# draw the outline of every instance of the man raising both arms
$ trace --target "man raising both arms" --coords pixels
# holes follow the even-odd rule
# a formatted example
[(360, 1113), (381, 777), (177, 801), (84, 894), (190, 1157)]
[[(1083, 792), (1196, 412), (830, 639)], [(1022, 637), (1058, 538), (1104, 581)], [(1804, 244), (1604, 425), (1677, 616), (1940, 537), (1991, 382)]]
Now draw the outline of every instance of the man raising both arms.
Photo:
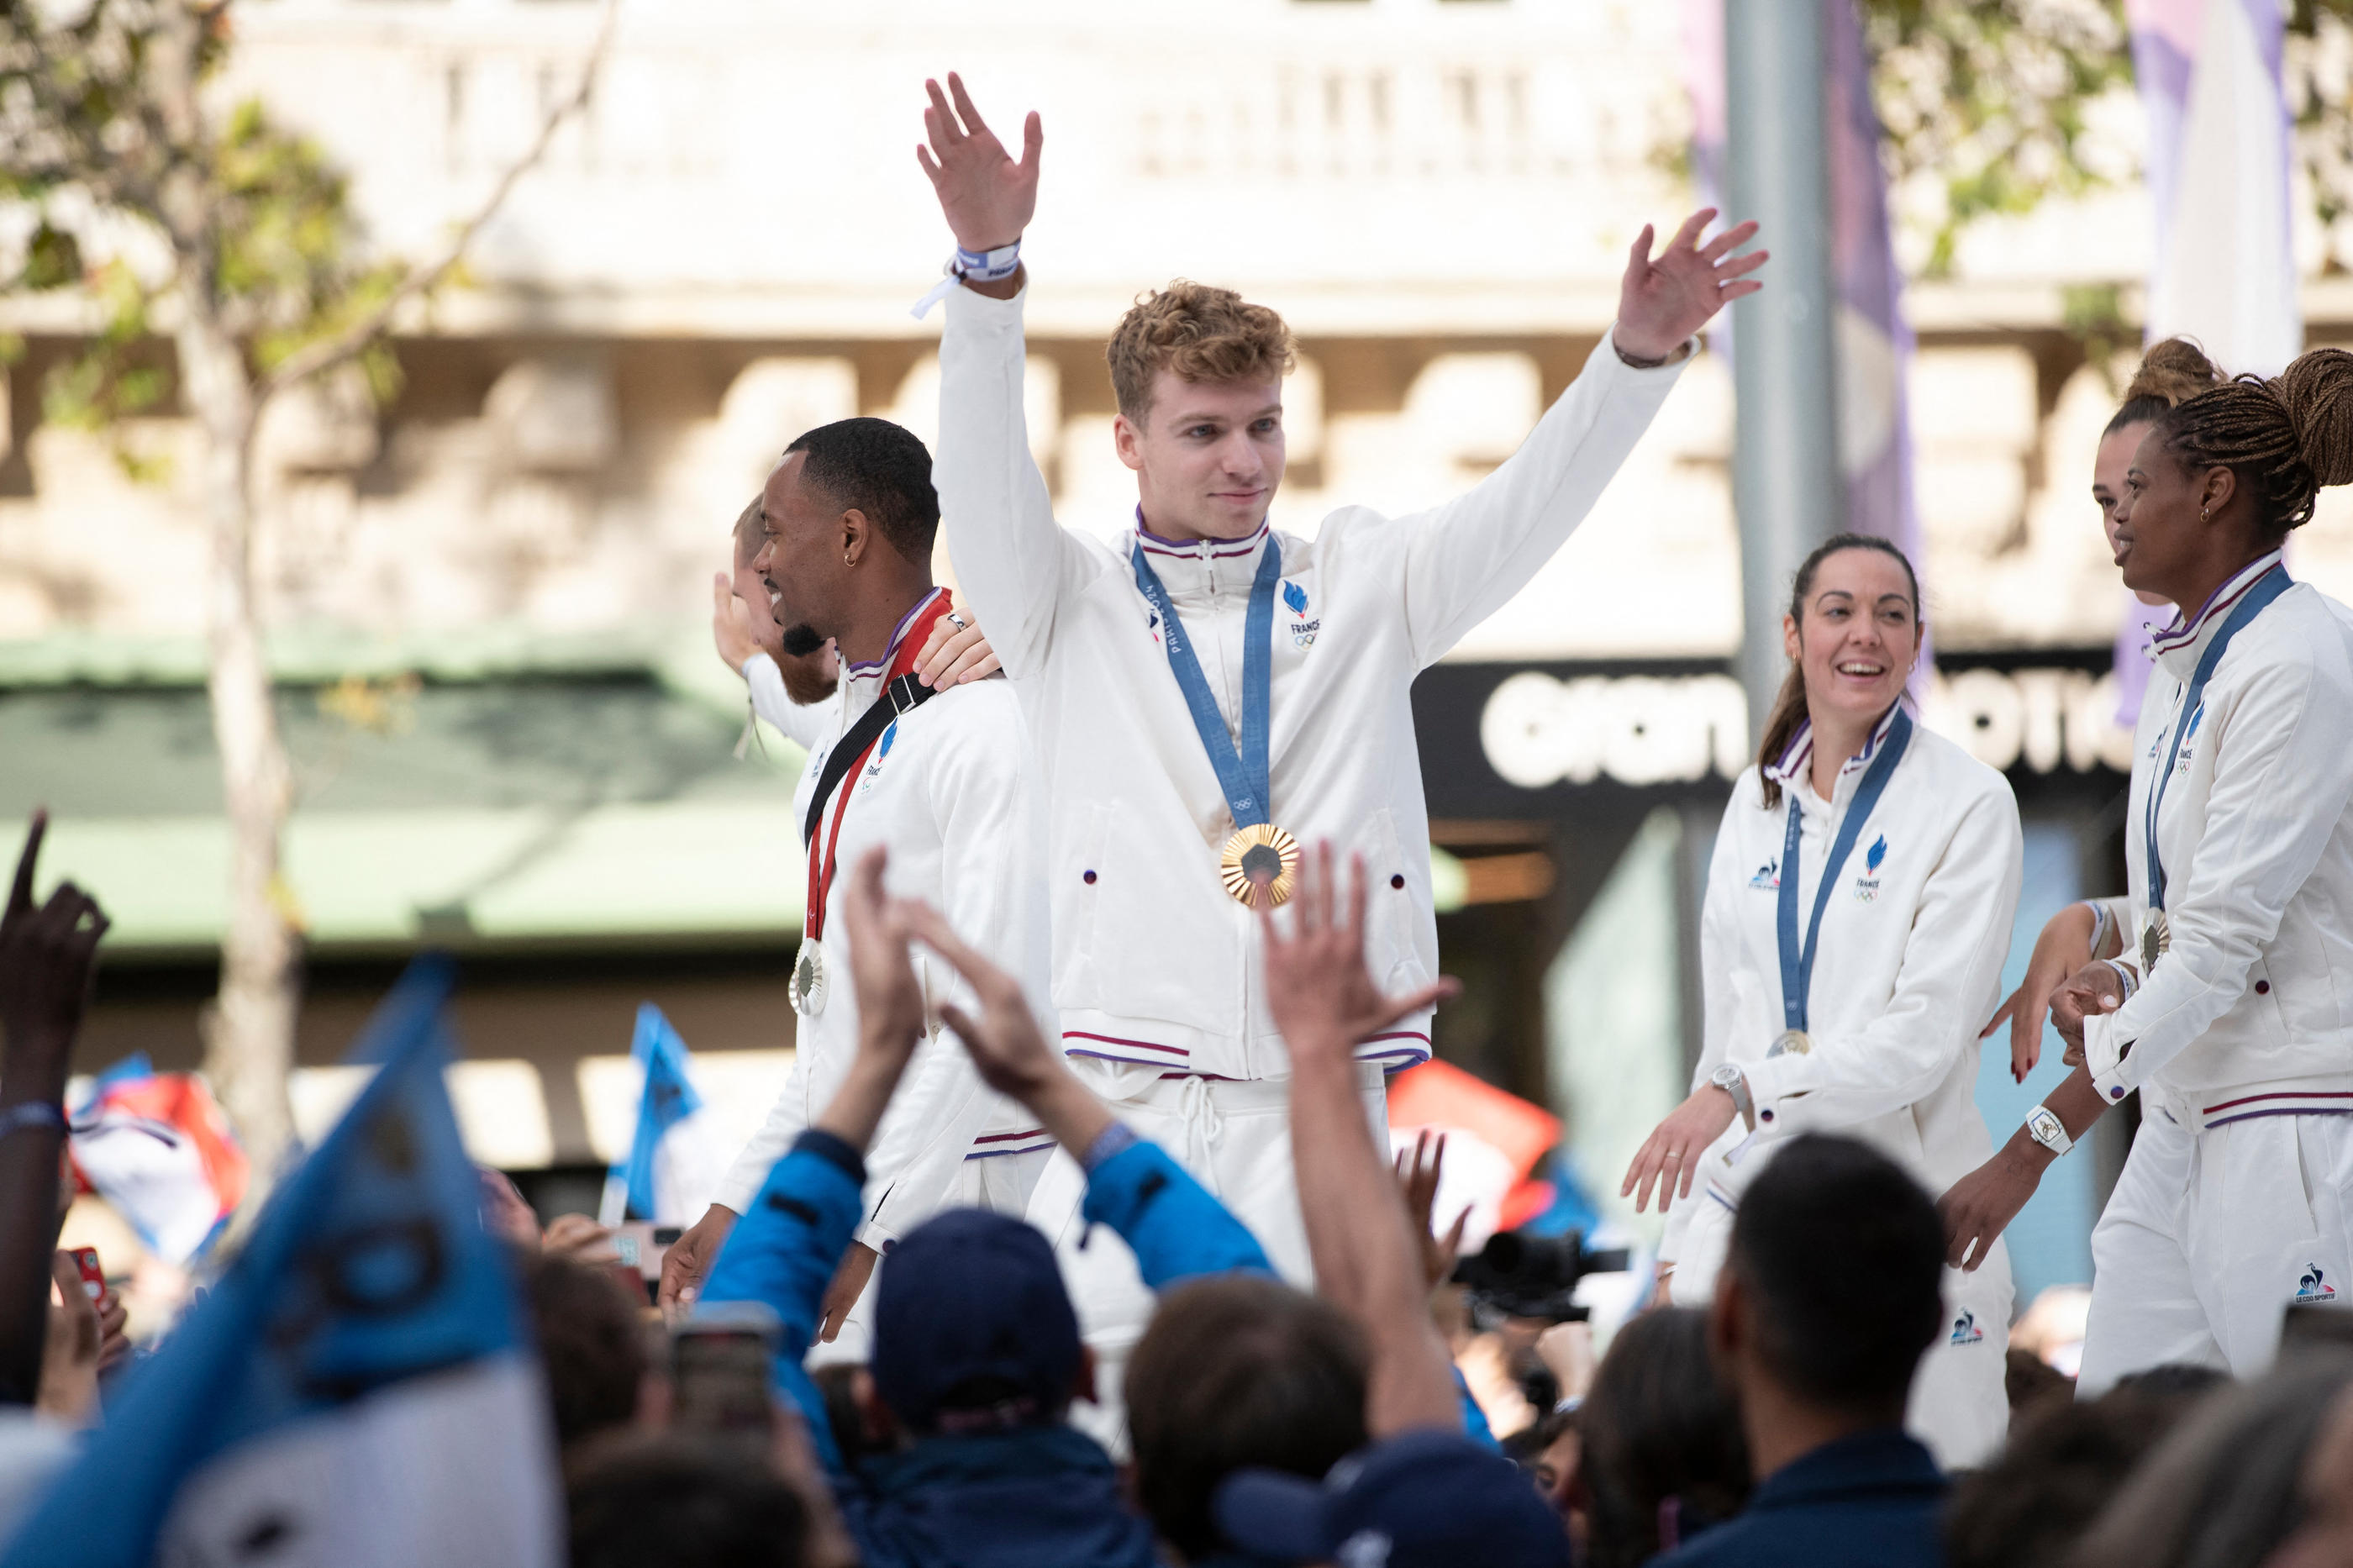
[[(763, 489), (754, 567), (759, 601), (744, 623), (752, 652), (731, 642), (724, 604), (715, 628), (724, 658), (739, 654), (761, 710), (809, 748), (790, 818), (807, 850), (807, 917), (791, 989), (798, 1021), (795, 1063), (767, 1122), (729, 1170), (712, 1206), (666, 1255), (660, 1293), (664, 1307), (688, 1303), (733, 1225), (800, 1131), (832, 1098), (857, 1051), (857, 1005), (847, 981), (847, 935), (838, 921), (842, 871), (877, 844), (889, 847), (892, 892), (930, 901), (998, 964), (1036, 983), (1046, 969), (1045, 924), (1034, 872), (1037, 806), (1021, 712), (1004, 682), (920, 679), (918, 650), (940, 659), (930, 640), (953, 612), (929, 570), (939, 514), (928, 456), (914, 435), (884, 420), (860, 417), (818, 427), (796, 439)], [(978, 1082), (962, 1049), (934, 1037), (921, 1047), (867, 1162), (866, 1213), (825, 1302), (824, 1340), (865, 1321), (856, 1310), (879, 1253), (943, 1204), (966, 1201), (1020, 1214), (1051, 1138)], [(782, 700), (807, 670), (781, 676), (755, 635), (763, 614), (777, 626), (776, 654), (805, 661), (831, 640), (839, 653), (839, 688), (824, 702), (801, 708)], [(928, 959), (918, 973), (933, 1004), (953, 994), (954, 974)], [(862, 1331), (843, 1349), (863, 1358)]]
[[(1282, 385), (1293, 343), (1281, 317), (1227, 290), (1180, 281), (1136, 304), (1109, 344), (1118, 455), (1138, 478), (1135, 531), (1116, 549), (1058, 527), (1024, 432), (1021, 236), (1035, 208), (1042, 130), (1031, 113), (1020, 161), (1010, 159), (955, 76), (929, 89), (923, 164), (960, 250), (946, 296), (937, 476), (956, 574), (1023, 701), (1048, 789), (1051, 840), (1040, 863), (1053, 915), (1053, 993), (1064, 1046), (1123, 1116), (1178, 1156), (1247, 1223), (1287, 1278), (1310, 1274), (1287, 1134), (1287, 1055), (1268, 1012), (1251, 909), (1288, 898), (1299, 845), (1324, 840), (1362, 858), (1373, 882), (1366, 942), (1374, 982), (1390, 994), (1419, 992), (1437, 969), (1424, 805), (1409, 700), (1411, 679), (1528, 583), (1589, 510), (1671, 388), (1700, 328), (1728, 300), (1752, 291), (1763, 252), (1734, 256), (1755, 225), (1696, 244), (1710, 213), (1695, 214), (1655, 259), (1649, 227), (1635, 242), (1613, 331), (1514, 457), (1467, 494), (1432, 510), (1393, 519), (1359, 506), (1334, 512), (1312, 540), (1271, 532), (1266, 519), (1284, 467)], [(1080, 1251), (1076, 1170), (1060, 1162), (1042, 1180), (1030, 1214), (1060, 1244), (1098, 1356), (1116, 1363), (1139, 1330), (1150, 1300), (1103, 1237)], [(1426, 1012), (1357, 1047), (1367, 1115), (1382, 1115), (1384, 1073), (1428, 1057)]]

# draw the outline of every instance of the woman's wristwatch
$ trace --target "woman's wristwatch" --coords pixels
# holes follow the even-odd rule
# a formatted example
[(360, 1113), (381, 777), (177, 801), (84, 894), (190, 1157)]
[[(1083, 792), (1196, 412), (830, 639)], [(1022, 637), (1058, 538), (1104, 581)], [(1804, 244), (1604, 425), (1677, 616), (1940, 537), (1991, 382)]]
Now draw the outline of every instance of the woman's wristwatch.
[(2054, 1156), (2064, 1156), (2072, 1147), (2073, 1142), (2060, 1119), (2043, 1104), (2037, 1104), (2027, 1116), (2024, 1125), (2033, 1141), (2050, 1150)]
[(1755, 1102), (1742, 1069), (1736, 1063), (1725, 1062), (1711, 1074), (1710, 1083), (1729, 1094), (1747, 1131), (1753, 1133), (1756, 1130), (1757, 1121)]

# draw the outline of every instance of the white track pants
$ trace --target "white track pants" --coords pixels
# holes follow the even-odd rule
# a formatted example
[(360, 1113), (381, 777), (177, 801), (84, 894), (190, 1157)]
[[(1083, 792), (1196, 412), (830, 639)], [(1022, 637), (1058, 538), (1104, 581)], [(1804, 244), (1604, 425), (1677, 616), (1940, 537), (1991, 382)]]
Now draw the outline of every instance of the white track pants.
[[(1034, 1152), (965, 1160), (946, 1206), (980, 1207), (1018, 1217), (1023, 1216), (1053, 1151), (1044, 1148)], [(862, 1363), (871, 1360), (871, 1325), (876, 1284), (886, 1263), (880, 1263), (832, 1343), (813, 1344), (804, 1364), (812, 1368), (841, 1363)]]
[(2353, 1310), (2353, 1257), (2348, 1257), (2348, 1214), (2353, 1214), (2353, 1114), (2306, 1114), (2257, 1117), (2196, 1132), (2182, 1115), (2144, 1100), (2144, 1118), (2123, 1172), (2093, 1235), (2094, 1282), (2077, 1396), (2094, 1397), (2127, 1374), (2170, 1363), (2211, 1366), (2247, 1379), (2268, 1368), (2276, 1351), (2284, 1310), (2300, 1302)]
[[(1138, 1134), (1159, 1144), (1251, 1231), (1282, 1279), (1311, 1288), (1313, 1273), (1293, 1170), (1286, 1080), (1219, 1080), (1190, 1076), (1116, 1084), (1125, 1094), (1106, 1096), (1114, 1113)], [(1127, 1451), (1122, 1384), (1126, 1359), (1150, 1321), (1155, 1302), (1127, 1247), (1106, 1226), (1087, 1226), (1081, 1213), (1086, 1180), (1075, 1159), (1057, 1150), (1031, 1203), (1030, 1218), (1054, 1243), (1082, 1331), (1096, 1361), (1097, 1402), (1074, 1405), (1071, 1419), (1122, 1458)], [(1377, 1066), (1358, 1067), (1360, 1093), (1380, 1152), (1388, 1152), (1385, 1080)], [(1097, 1076), (1090, 1083), (1101, 1092), (1114, 1085)]]

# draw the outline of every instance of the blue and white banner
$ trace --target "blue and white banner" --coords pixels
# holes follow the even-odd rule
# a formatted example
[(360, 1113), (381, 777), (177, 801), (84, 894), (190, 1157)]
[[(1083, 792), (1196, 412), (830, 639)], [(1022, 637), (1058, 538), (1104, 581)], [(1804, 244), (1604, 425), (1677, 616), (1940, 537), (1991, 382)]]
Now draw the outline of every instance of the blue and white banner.
[(129, 1373), (87, 1451), (0, 1554), (0, 1568), (131, 1568), (134, 1564), (271, 1563), (272, 1568), (372, 1568), (429, 1563), (452, 1568), (557, 1568), (564, 1557), (560, 1489), (544, 1394), (507, 1258), (480, 1223), (478, 1175), (465, 1153), (441, 1074), (449, 1056), (441, 1017), (452, 974), (445, 960), (414, 964), (372, 1021), (355, 1057), (382, 1068), (335, 1128), (270, 1199), (244, 1248), (153, 1357)]
[(630, 1056), (643, 1072), (635, 1126), (628, 1155), (609, 1170), (600, 1219), (609, 1226), (628, 1217), (662, 1224), (689, 1224), (700, 1218), (724, 1168), (725, 1152), (717, 1147), (701, 1113), (704, 1104), (693, 1083), (691, 1057), (681, 1037), (658, 1006), (648, 1001), (638, 1010)]

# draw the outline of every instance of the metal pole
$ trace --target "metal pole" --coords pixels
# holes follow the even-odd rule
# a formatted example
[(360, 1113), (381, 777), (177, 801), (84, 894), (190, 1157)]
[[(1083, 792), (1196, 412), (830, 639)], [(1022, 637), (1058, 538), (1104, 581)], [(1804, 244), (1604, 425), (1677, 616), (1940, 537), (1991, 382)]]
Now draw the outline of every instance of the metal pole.
[(1824, 6), (1852, 0), (1725, 0), (1730, 216), (1758, 220), (1772, 258), (1765, 289), (1733, 305), (1736, 411), (1733, 496), (1740, 531), (1745, 617), (1739, 671), (1748, 700), (1753, 733), (1760, 734), (1787, 668), (1781, 625), (1794, 571), (1814, 545), (1843, 526), (1844, 488), (1839, 462), (1825, 86), (1830, 62), (1824, 26)]

